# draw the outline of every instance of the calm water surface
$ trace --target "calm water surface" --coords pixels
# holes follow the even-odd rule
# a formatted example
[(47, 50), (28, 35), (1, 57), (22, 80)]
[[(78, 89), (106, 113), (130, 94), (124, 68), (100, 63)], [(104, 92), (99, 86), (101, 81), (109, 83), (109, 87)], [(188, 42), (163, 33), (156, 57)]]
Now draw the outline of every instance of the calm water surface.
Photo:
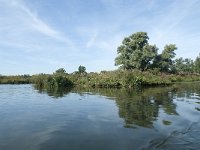
[(186, 84), (179, 84), (169, 87), (151, 88), (140, 90), (110, 89), (84, 89), (60, 90), (56, 89), (51, 91), (36, 90), (32, 85), (0, 85), (0, 150), (129, 150), (140, 149), (144, 150), (155, 149), (167, 149), (172, 150), (183, 149), (200, 149), (200, 83), (188, 83)]

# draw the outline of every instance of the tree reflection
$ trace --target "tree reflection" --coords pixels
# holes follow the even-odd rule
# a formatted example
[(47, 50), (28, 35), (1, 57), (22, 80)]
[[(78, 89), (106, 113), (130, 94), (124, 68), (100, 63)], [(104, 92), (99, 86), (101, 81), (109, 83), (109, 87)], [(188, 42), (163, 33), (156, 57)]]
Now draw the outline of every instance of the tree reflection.
[(173, 115), (179, 115), (176, 111), (176, 106), (173, 102), (173, 94), (169, 91), (171, 91), (171, 88), (149, 88), (151, 89), (146, 89), (139, 93), (136, 92), (134, 95), (127, 97), (128, 96), (125, 97), (121, 96), (116, 98), (117, 105), (119, 106), (119, 116), (125, 120), (125, 126), (127, 127), (131, 127), (135, 125), (146, 127), (151, 127), (153, 126), (153, 122), (157, 119), (159, 112), (159, 108), (163, 108), (166, 114)]
[(45, 89), (35, 86), (33, 87), (40, 93), (47, 93), (49, 97), (50, 96), (54, 98), (60, 98), (68, 94), (69, 92), (70, 94), (71, 88), (57, 88), (59, 87), (53, 88)]
[[(75, 88), (71, 91), (79, 94), (80, 95), (90, 94), (97, 95), (105, 96), (109, 99), (115, 100), (119, 110), (119, 117), (124, 119), (124, 126), (133, 128), (139, 126), (151, 128), (154, 122), (158, 118), (159, 112), (162, 109), (166, 115), (179, 115), (176, 110), (176, 105), (173, 100), (179, 98), (191, 97), (195, 95), (200, 95), (200, 88), (199, 83), (193, 84), (195, 83), (188, 83), (186, 84), (178, 84), (168, 87), (147, 88), (145, 89), (106, 89), (100, 88), (102, 89), (94, 88)], [(56, 98), (61, 97), (69, 93), (71, 89), (50, 89), (45, 92), (50, 96)], [(163, 123), (165, 125), (170, 125), (172, 122), (164, 120)], [(44, 92), (43, 90), (39, 89), (38, 92)], [(195, 108), (198, 110), (199, 112), (199, 108)]]
[(111, 99), (111, 98), (115, 100), (117, 105), (119, 109), (119, 117), (123, 118), (125, 123), (124, 127), (133, 128), (137, 126), (148, 127), (153, 127), (153, 122), (157, 119), (159, 112), (159, 108), (162, 108), (166, 114), (171, 115), (179, 115), (176, 111), (176, 104), (173, 103), (173, 99), (175, 96), (176, 92), (175, 87), (158, 87), (160, 88), (155, 88), (139, 89), (141, 90), (135, 89), (73, 89), (73, 91), (81, 93), (82, 92), (87, 92), (91, 93), (105, 96)]

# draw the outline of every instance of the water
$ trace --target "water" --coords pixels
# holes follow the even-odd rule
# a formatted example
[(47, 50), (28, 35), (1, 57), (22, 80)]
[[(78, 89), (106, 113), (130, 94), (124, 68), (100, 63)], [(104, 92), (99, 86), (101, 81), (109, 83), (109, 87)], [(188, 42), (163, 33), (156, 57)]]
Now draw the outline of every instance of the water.
[(81, 89), (45, 91), (36, 89), (31, 85), (0, 85), (0, 150), (129, 150), (140, 149), (144, 150), (155, 149), (167, 149), (172, 150), (183, 149), (200, 149), (200, 83), (179, 84), (169, 87), (151, 88), (140, 90), (110, 89)]

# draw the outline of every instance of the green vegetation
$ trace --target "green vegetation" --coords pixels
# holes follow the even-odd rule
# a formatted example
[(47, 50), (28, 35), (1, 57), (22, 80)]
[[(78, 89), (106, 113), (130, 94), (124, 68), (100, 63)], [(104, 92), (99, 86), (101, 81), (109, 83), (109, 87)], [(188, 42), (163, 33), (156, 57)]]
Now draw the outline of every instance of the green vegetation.
[(176, 54), (175, 51), (177, 48), (175, 44), (171, 44), (165, 45), (163, 50), (161, 54), (157, 54), (158, 48), (154, 45), (150, 45), (148, 42), (149, 38), (146, 32), (138, 32), (133, 34), (128, 37), (125, 37), (121, 45), (117, 48), (118, 55), (115, 60), (115, 65), (120, 65), (120, 68), (124, 70), (132, 70), (137, 69), (143, 71), (148, 71), (157, 70), (158, 72), (167, 73), (179, 74), (180, 73), (200, 73), (200, 56), (195, 59), (197, 60), (194, 61), (190, 59), (186, 58), (187, 59), (179, 58), (178, 58), (174, 60)]
[(200, 73), (200, 53), (199, 55), (196, 59), (194, 63), (194, 67), (192, 68), (194, 68), (194, 72), (199, 73)]
[(0, 75), (0, 84), (27, 84), (31, 83), (31, 76), (29, 75), (24, 75), (10, 76), (6, 76)]
[(52, 75), (42, 74), (36, 75), (32, 77), (32, 81), (35, 85), (37, 87), (46, 89), (59, 88), (69, 87), (73, 86), (73, 82), (72, 81), (68, 79), (66, 72), (63, 68), (61, 68), (57, 70)]
[(121, 67), (124, 69), (130, 70), (131, 69), (138, 69), (143, 71), (149, 69), (151, 66), (150, 62), (156, 58), (158, 48), (154, 45), (149, 45), (148, 40), (149, 38), (146, 32), (139, 32), (135, 34), (132, 34), (131, 36), (124, 38), (123, 42), (122, 40), (122, 45), (119, 46), (117, 50), (118, 54), (119, 54), (118, 56), (115, 60), (115, 64), (118, 65), (122, 65)]
[(48, 89), (70, 87), (74, 86), (95, 87), (103, 87), (107, 88), (120, 87), (137, 87), (144, 86), (167, 85), (176, 82), (200, 81), (200, 55), (194, 61), (190, 59), (186, 58), (175, 58), (177, 46), (175, 44), (171, 44), (165, 45), (163, 51), (158, 55), (158, 49), (156, 45), (150, 45), (148, 41), (149, 38), (146, 32), (138, 32), (124, 38), (121, 45), (117, 48), (118, 55), (115, 60), (115, 65), (119, 66), (119, 69), (114, 71), (102, 71), (99, 73), (86, 73), (86, 67), (81, 65), (78, 68), (78, 70), (70, 74), (66, 73), (65, 69), (61, 68), (57, 70), (52, 74), (42, 74), (30, 76), (29, 75), (17, 76), (0, 76), (0, 83), (4, 84), (8, 83), (9, 84), (32, 83), (38, 87)]
[(87, 73), (86, 72), (86, 67), (80, 65), (78, 69), (78, 73), (81, 74)]
[(150, 71), (130, 70), (118, 70), (114, 71), (104, 71), (100, 73), (89, 73), (85, 75), (73, 74), (68, 74), (69, 78), (74, 84), (78, 86), (93, 87), (103, 87), (107, 88), (118, 87), (127, 87), (125, 88), (132, 87), (148, 86), (167, 85), (176, 82), (183, 82), (198, 81), (200, 80), (200, 76), (193, 74), (195, 75), (189, 74), (181, 74), (183, 75), (175, 74), (168, 74), (155, 71)]
[(176, 69), (175, 68), (173, 63), (173, 59), (175, 56), (176, 55), (174, 51), (177, 49), (176, 45), (174, 44), (168, 44), (170, 45), (166, 45), (164, 48), (164, 49), (161, 54), (160, 54), (156, 56), (154, 61), (153, 62), (152, 66), (157, 69), (161, 72), (165, 72), (167, 73), (172, 72), (170, 73), (175, 72)]

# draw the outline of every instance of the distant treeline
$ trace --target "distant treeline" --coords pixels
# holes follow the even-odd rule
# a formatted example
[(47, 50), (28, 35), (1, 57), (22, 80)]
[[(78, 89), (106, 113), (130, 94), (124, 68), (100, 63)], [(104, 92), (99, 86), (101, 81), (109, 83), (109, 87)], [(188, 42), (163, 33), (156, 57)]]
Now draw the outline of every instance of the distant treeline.
[(57, 69), (53, 74), (41, 74), (30, 76), (31, 75), (11, 76), (0, 76), (0, 84), (20, 84), (31, 83), (40, 88), (50, 89), (55, 88), (62, 88), (75, 86), (96, 87), (104, 87), (108, 88), (115, 87), (125, 87), (146, 86), (165, 85), (170, 84), (176, 82), (200, 81), (200, 56), (197, 56), (195, 60), (187, 58), (183, 59), (182, 57), (175, 59), (175, 51), (177, 48), (175, 44), (169, 44), (165, 46), (161, 54), (158, 54), (158, 48), (154, 45), (150, 45), (148, 42), (149, 38), (146, 32), (138, 32), (128, 37), (124, 38), (121, 45), (117, 48), (118, 55), (115, 60), (115, 65), (119, 66), (118, 70), (112, 71), (102, 71), (99, 73), (92, 72), (88, 73), (86, 71), (86, 67), (82, 66), (79, 66), (77, 71), (70, 74), (66, 72), (64, 68)]
[(10, 76), (6, 76), (0, 75), (0, 84), (30, 84), (31, 82), (31, 76), (29, 75), (22, 75)]

